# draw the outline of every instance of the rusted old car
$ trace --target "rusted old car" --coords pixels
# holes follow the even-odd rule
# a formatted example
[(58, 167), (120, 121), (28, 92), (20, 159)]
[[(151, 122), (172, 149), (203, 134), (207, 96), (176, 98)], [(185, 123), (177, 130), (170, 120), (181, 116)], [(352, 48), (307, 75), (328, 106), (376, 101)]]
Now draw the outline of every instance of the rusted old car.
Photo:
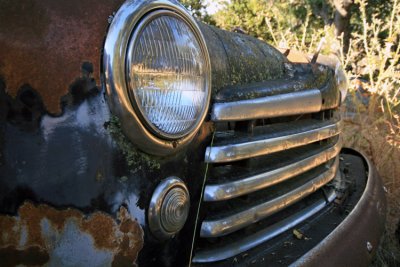
[(188, 266), (276, 265), (313, 266), (360, 266), (368, 264), (378, 246), (385, 218), (385, 199), (383, 187), (371, 162), (355, 150), (341, 148), (340, 90), (346, 86), (339, 69), (320, 55), (305, 63), (292, 61), (290, 51), (281, 52), (261, 41), (243, 34), (224, 31), (198, 22), (177, 2), (162, 0), (72, 0), (68, 1), (36, 0), (2, 1), (0, 8), (0, 266)]

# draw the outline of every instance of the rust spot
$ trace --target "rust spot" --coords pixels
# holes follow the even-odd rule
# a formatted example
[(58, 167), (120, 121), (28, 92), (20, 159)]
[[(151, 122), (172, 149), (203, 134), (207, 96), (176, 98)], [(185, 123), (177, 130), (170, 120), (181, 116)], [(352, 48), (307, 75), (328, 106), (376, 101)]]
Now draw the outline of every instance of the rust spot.
[[(86, 249), (95, 256), (98, 252), (104, 261), (120, 266), (128, 263), (133, 266), (143, 245), (143, 231), (138, 223), (130, 217), (129, 212), (122, 206), (117, 215), (120, 224), (110, 216), (101, 212), (96, 212), (87, 216), (75, 209), (58, 210), (47, 205), (35, 205), (26, 201), (18, 210), (18, 216), (14, 217), (4, 215), (0, 217), (0, 259), (7, 259), (7, 266), (13, 266), (18, 264), (41, 265), (48, 261), (56, 265), (62, 263), (61, 255), (72, 256), (65, 253), (58, 253), (60, 249), (66, 251), (76, 249), (76, 245), (69, 241), (78, 239), (80, 245), (84, 244), (86, 253)], [(14, 258), (25, 257), (22, 262)]]
[[(122, 266), (122, 260), (133, 258), (137, 258), (139, 250), (137, 250), (137, 246), (138, 247), (142, 248), (143, 244), (143, 240), (140, 240), (134, 237), (136, 236), (143, 235), (143, 232), (137, 221), (134, 220), (133, 221), (126, 208), (121, 207), (118, 214), (118, 218), (120, 222), (119, 230), (124, 234), (122, 241), (120, 244), (120, 251), (114, 259), (114, 262), (120, 262)], [(113, 262), (113, 266), (119, 266), (121, 265), (114, 265)]]
[(60, 98), (68, 93), (69, 85), (73, 83), (77, 77), (81, 77), (81, 63), (88, 61), (93, 63), (92, 73), (95, 80), (99, 85), (101, 51), (108, 24), (107, 18), (120, 7), (124, 0), (89, 0), (85, 1), (75, 0), (56, 2), (52, 0), (22, 0), (18, 1), (0, 1), (0, 74), (5, 80), (7, 84), (7, 92), (14, 98), (22, 85), (27, 84), (36, 89), (41, 96), (48, 111), (53, 114), (61, 113)]
[(131, 225), (129, 221), (124, 221), (123, 223), (122, 221), (120, 228), (121, 232), (126, 233), (128, 233), (131, 229), (130, 230), (131, 226)]
[(0, 245), (4, 244), (17, 245), (20, 238), (19, 232), (20, 234), (20, 229), (17, 224), (17, 220), (15, 218), (8, 216), (3, 216), (0, 220), (0, 227), (1, 231), (0, 240)]
[(98, 212), (89, 217), (89, 219), (82, 222), (82, 229), (87, 232), (90, 233), (94, 240), (97, 247), (111, 249), (115, 247), (115, 243), (116, 241), (114, 235), (113, 236), (115, 226), (116, 226), (114, 221), (104, 214)]
[(69, 209), (63, 211), (57, 210), (46, 205), (42, 205), (36, 206), (29, 202), (25, 202), (19, 209), (19, 226), (25, 226), (27, 229), (27, 237), (28, 235), (27, 245), (33, 245), (44, 246), (45, 243), (42, 237), (41, 230), (41, 222), (43, 218), (47, 218), (52, 224), (52, 225), (56, 230), (61, 231), (63, 228), (66, 219), (74, 217), (80, 219), (84, 216), (80, 212), (75, 210)]

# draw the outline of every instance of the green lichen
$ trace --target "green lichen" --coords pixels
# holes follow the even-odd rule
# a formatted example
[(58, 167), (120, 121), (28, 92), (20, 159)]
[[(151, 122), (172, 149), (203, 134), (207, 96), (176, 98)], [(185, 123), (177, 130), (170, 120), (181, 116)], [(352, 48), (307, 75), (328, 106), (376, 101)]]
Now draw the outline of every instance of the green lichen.
[(328, 76), (330, 71), (328, 68), (321, 66), (319, 70), (318, 68), (318, 71), (314, 70), (314, 74), (316, 78), (315, 79), (315, 83), (318, 88), (322, 87), (327, 81), (328, 80)]
[(121, 123), (117, 117), (111, 116), (110, 120), (107, 127), (108, 130), (117, 144), (125, 158), (126, 162), (128, 166), (131, 170), (136, 170), (141, 169), (142, 166), (146, 166), (152, 170), (160, 169), (160, 163), (155, 159), (149, 155), (143, 152), (139, 151), (123, 133), (121, 127)]
[(121, 182), (125, 182), (129, 179), (128, 178), (127, 176), (124, 176), (120, 177), (120, 179)]
[[(255, 57), (256, 55), (242, 55), (234, 58), (232, 57), (230, 58), (232, 62), (230, 71), (231, 81), (231, 85), (249, 84), (250, 83), (270, 80), (274, 78), (278, 78), (282, 76), (280, 68), (273, 66), (269, 66), (261, 61)], [(278, 66), (280, 64), (274, 64)]]
[(253, 91), (254, 92), (249, 92), (245, 93), (244, 97), (241, 99), (254, 99), (259, 97), (259, 94), (258, 93)]

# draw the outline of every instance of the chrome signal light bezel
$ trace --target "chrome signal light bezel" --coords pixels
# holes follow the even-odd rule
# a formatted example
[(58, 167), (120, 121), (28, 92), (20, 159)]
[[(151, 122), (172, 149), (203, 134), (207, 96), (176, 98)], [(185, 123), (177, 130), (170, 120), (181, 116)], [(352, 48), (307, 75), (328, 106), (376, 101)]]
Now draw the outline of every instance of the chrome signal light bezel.
[[(165, 240), (174, 237), (184, 226), (188, 217), (190, 209), (190, 196), (189, 191), (185, 183), (180, 178), (172, 176), (161, 181), (155, 189), (151, 198), (147, 215), (150, 230), (155, 237), (160, 240)], [(167, 198), (173, 190), (177, 190), (177, 194), (179, 195), (179, 199), (176, 198), (172, 200)], [(165, 221), (171, 221), (175, 223), (168, 227), (165, 223)]]

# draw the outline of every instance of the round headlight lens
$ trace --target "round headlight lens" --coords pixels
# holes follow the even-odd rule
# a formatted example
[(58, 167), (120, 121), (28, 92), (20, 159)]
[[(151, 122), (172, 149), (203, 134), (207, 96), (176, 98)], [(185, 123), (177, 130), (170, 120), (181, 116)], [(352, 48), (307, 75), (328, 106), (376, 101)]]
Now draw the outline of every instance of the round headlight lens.
[(153, 11), (143, 19), (134, 32), (128, 47), (127, 64), (128, 88), (131, 101), (148, 128), (154, 133), (162, 137), (170, 139), (176, 139), (187, 135), (201, 122), (207, 106), (208, 96), (208, 82), (209, 69), (206, 62), (205, 53), (200, 44), (199, 39), (186, 21), (175, 13), (168, 11)]

